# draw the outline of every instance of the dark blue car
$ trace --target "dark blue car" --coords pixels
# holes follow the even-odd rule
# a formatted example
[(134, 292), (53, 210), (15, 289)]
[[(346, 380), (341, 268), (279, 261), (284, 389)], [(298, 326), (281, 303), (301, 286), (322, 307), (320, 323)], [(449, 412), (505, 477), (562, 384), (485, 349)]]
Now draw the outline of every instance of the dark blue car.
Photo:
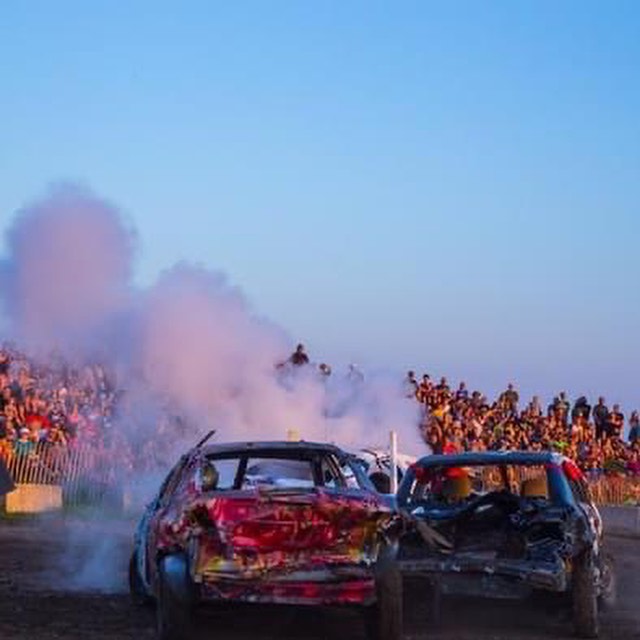
[(589, 488), (581, 471), (570, 459), (551, 452), (516, 452), (506, 451), (425, 456), (408, 470), (398, 491), (398, 507), (405, 517), (405, 530), (400, 539), (397, 557), (398, 567), (405, 580), (415, 581), (434, 619), (438, 616), (441, 595), (453, 594), (503, 598), (524, 598), (536, 591), (564, 593), (571, 607), (575, 632), (582, 637), (598, 637), (598, 607), (613, 602), (614, 582), (611, 562), (603, 551), (603, 532), (602, 519), (590, 496)]

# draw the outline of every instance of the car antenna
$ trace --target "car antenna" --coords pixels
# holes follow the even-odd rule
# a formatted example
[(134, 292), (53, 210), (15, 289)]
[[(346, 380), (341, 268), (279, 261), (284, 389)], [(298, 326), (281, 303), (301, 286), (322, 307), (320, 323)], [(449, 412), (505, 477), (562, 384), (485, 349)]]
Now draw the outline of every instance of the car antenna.
[(204, 444), (216, 433), (216, 429), (212, 429), (214, 430), (210, 430), (196, 445), (195, 448), (197, 449), (201, 447)]

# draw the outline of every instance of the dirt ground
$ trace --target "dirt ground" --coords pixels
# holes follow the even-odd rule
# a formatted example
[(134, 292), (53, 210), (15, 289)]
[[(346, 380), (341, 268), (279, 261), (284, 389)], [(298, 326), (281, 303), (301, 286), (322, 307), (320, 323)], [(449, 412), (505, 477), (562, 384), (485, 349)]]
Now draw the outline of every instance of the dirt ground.
[[(5, 640), (153, 640), (154, 636), (154, 611), (132, 608), (126, 592), (126, 568), (134, 522), (101, 519), (47, 517), (38, 519), (0, 520), (0, 639)], [(568, 639), (572, 637), (570, 621), (561, 607), (553, 607), (547, 602), (478, 601), (451, 599), (445, 601), (442, 623), (438, 631), (414, 622), (407, 630), (407, 639), (461, 640)], [(351, 611), (247, 605), (203, 616), (193, 639), (242, 640), (309, 640), (337, 639), (365, 640), (360, 617)], [(601, 636), (604, 640), (640, 639), (640, 540), (611, 537), (610, 549), (616, 559), (619, 587), (618, 606), (603, 617)]]

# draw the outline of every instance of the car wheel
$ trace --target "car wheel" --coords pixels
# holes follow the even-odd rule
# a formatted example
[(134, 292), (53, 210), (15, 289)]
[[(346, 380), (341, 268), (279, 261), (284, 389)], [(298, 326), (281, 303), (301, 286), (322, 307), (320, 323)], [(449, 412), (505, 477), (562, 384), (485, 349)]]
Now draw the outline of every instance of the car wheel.
[(159, 640), (189, 640), (192, 627), (193, 599), (191, 594), (192, 588), (190, 582), (187, 562), (185, 556), (178, 554), (167, 556), (161, 559), (158, 566), (158, 598), (156, 610), (157, 614), (157, 634)]
[(617, 587), (613, 559), (610, 555), (604, 554), (601, 558), (598, 603), (603, 610), (610, 610), (615, 606), (617, 595)]
[(376, 571), (376, 603), (368, 608), (366, 614), (367, 640), (401, 640), (403, 631), (402, 614), (403, 602), (402, 577), (394, 561), (379, 561)]
[(572, 586), (573, 620), (575, 633), (582, 638), (597, 638), (599, 633), (598, 614), (598, 602), (594, 562), (590, 552), (586, 552), (575, 558), (573, 571)]
[(430, 628), (436, 628), (440, 626), (441, 620), (441, 605), (442, 593), (440, 585), (437, 581), (433, 581), (430, 585), (427, 594), (426, 613)]
[(441, 589), (439, 584), (436, 580), (414, 579), (404, 578), (403, 583), (403, 631), (410, 634), (414, 632), (420, 634), (426, 629), (432, 630), (440, 626), (441, 616)]
[(131, 556), (129, 563), (128, 577), (129, 591), (132, 603), (137, 606), (148, 606), (152, 604), (153, 600), (149, 595), (146, 590), (138, 569), (138, 561), (137, 552), (134, 551)]

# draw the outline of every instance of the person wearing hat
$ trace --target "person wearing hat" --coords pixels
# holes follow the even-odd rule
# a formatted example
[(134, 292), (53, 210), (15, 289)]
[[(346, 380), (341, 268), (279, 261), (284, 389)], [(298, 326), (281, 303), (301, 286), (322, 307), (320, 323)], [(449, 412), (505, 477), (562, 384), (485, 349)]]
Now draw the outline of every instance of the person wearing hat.
[(28, 428), (23, 426), (19, 430), (18, 434), (19, 436), (17, 440), (14, 445), (14, 453), (19, 456), (24, 456), (28, 455), (33, 451), (34, 445), (33, 441), (31, 439), (31, 433)]

